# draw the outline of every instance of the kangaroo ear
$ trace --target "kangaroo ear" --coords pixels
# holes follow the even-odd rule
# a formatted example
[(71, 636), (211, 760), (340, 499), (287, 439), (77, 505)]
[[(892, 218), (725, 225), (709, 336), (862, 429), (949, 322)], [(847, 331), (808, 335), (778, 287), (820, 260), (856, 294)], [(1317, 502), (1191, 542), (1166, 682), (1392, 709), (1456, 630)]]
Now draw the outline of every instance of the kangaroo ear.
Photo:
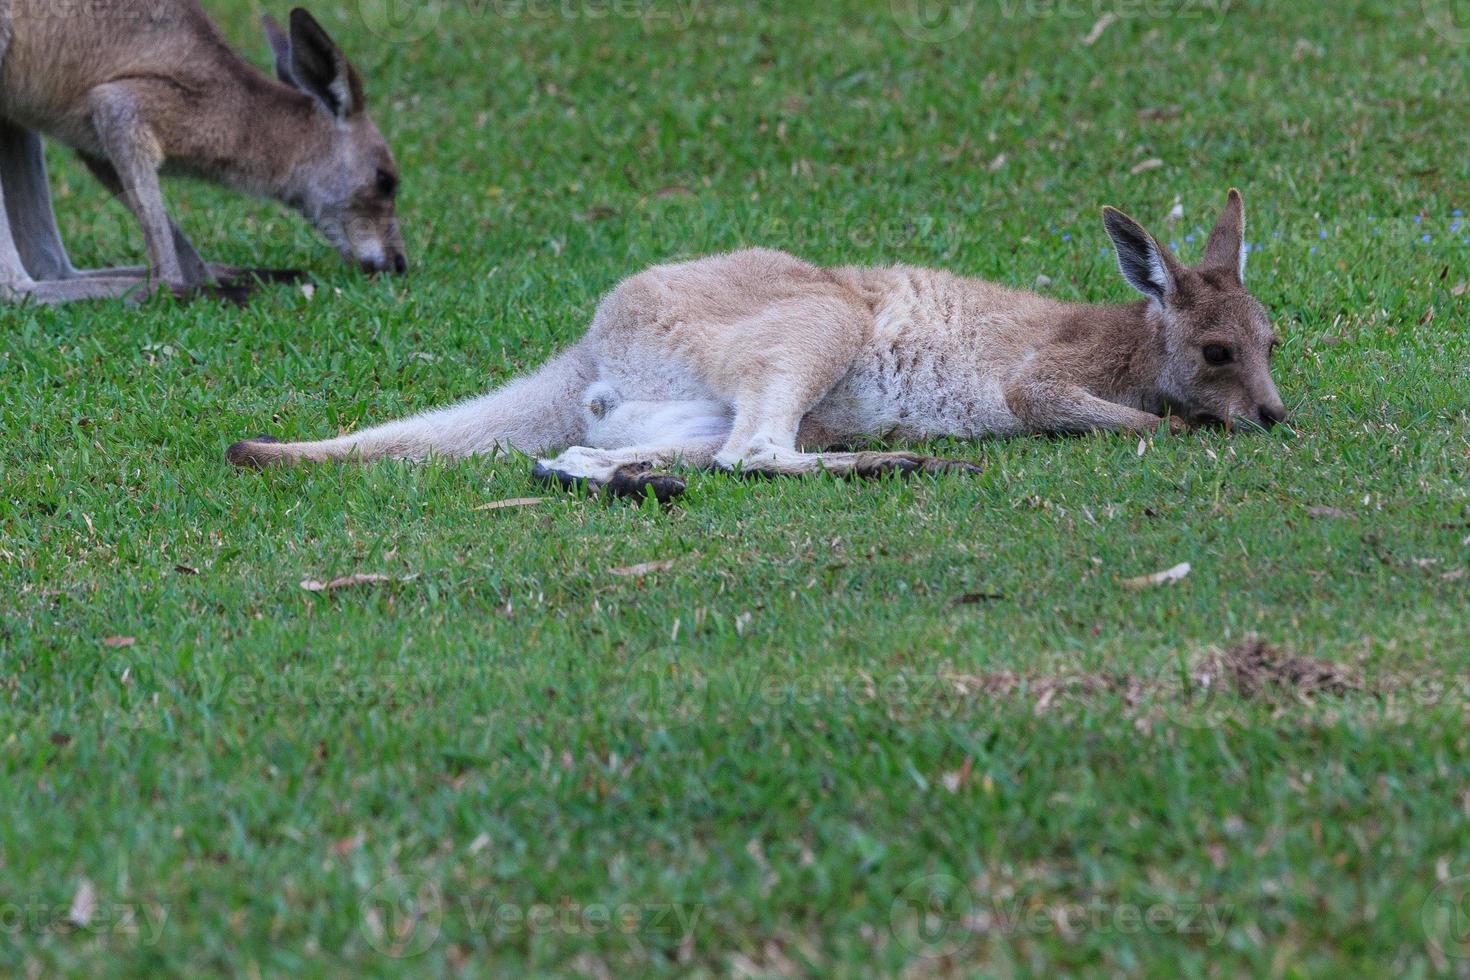
[(1245, 220), (1243, 200), (1239, 191), (1233, 188), (1228, 193), (1227, 201), (1207, 242), (1200, 265), (1201, 269), (1211, 268), (1228, 270), (1234, 273), (1238, 281), (1243, 285), (1247, 253), (1244, 240)]
[(286, 33), (277, 21), (267, 13), (260, 19), (275, 60), (275, 68), (278, 79), (284, 83), (296, 88), (301, 88), (292, 71), (292, 54), (291, 43)]
[(1114, 245), (1120, 269), (1125, 279), (1137, 290), (1161, 304), (1176, 289), (1175, 259), (1134, 219), (1112, 207), (1104, 207), (1103, 213), (1106, 230)]
[(316, 98), (339, 119), (345, 119), (363, 110), (366, 103), (361, 77), (340, 49), (311, 14), (302, 8), (294, 8), (290, 16), (290, 75), (295, 86)]

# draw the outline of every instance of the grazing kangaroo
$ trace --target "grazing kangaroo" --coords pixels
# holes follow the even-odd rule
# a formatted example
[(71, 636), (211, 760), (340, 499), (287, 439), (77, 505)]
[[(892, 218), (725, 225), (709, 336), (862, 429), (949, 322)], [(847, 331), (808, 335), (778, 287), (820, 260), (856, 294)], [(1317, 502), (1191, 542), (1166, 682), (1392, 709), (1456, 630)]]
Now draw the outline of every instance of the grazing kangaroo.
[[(317, 22), (302, 8), (291, 11), (289, 36), (267, 17), (265, 22), (280, 81), (270, 80), (232, 50), (196, 0), (0, 0), (0, 299), (30, 298), (44, 303), (126, 295), (149, 281), (183, 292), (233, 278), (243, 270), (205, 263), (164, 208), (159, 173), (202, 177), (249, 193), (271, 197), (300, 210), (345, 258), (371, 271), (404, 272), (406, 260), (394, 207), (399, 172), (384, 139), (366, 113), (361, 77)], [(73, 147), (110, 192), (120, 196), (142, 227), (149, 259), (148, 269), (75, 270), (62, 244), (51, 207), (41, 134)], [(290, 275), (259, 269), (265, 278)]]
[(939, 271), (911, 268), (819, 268), (778, 251), (754, 250), (650, 269), (623, 282), (602, 301), (584, 338), (537, 372), (473, 401), (332, 440), (285, 444), (264, 437), (232, 445), (227, 458), (240, 466), (327, 460), (460, 456), (512, 448), (531, 453), (560, 452), (536, 464), (537, 477), (570, 485), (584, 481), (613, 495), (676, 496), (685, 484), (654, 469), (676, 463), (775, 474), (974, 470), (968, 463), (894, 452), (812, 452), (871, 437), (913, 439), (1112, 430), (1144, 431), (1241, 420), (1268, 427), (1283, 419), (1284, 407), (1269, 373), (1269, 359), (1277, 340), (1265, 309), (1245, 290), (1244, 202), (1233, 189), (1196, 269), (1186, 268), (1136, 221), (1109, 207), (1103, 217), (1125, 279), (1148, 298), (1119, 307), (1070, 304)]

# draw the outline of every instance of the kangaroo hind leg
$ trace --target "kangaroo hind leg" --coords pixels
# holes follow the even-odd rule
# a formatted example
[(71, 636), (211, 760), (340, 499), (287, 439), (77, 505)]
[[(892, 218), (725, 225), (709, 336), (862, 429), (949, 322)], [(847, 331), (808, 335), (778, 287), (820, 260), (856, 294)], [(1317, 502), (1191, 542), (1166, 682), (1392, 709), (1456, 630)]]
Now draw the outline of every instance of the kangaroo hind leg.
[[(921, 473), (976, 472), (975, 464), (908, 453), (804, 453), (796, 448), (801, 423), (850, 368), (857, 354), (861, 320), (867, 313), (821, 299), (794, 309), (772, 309), (756, 331), (769, 339), (763, 370), (749, 371), (735, 400), (735, 415), (728, 438), (713, 459), (714, 466), (751, 475), (772, 476), (797, 476), (823, 472), (841, 476), (881, 476), (887, 473)], [(824, 325), (817, 338), (795, 332), (796, 342), (784, 342), (786, 337), (774, 327), (781, 325)], [(821, 342), (799, 342), (819, 338)]]
[(869, 451), (859, 452), (804, 452), (771, 446), (762, 446), (751, 450), (741, 457), (736, 466), (741, 474), (755, 476), (795, 476), (825, 473), (838, 476), (860, 478), (877, 478), (891, 473), (903, 476), (918, 474), (979, 473), (984, 469), (971, 462), (904, 452)]
[(731, 422), (725, 405), (712, 401), (624, 401), (614, 387), (601, 382), (590, 387), (584, 395), (584, 409), (587, 413), (586, 445), (569, 448), (553, 459), (539, 460), (533, 472), (537, 479), (571, 488), (583, 485), (612, 497), (645, 497), (650, 490), (662, 503), (685, 492), (685, 482), (677, 477), (658, 472), (659, 468), (681, 465), (707, 469), (730, 432)]

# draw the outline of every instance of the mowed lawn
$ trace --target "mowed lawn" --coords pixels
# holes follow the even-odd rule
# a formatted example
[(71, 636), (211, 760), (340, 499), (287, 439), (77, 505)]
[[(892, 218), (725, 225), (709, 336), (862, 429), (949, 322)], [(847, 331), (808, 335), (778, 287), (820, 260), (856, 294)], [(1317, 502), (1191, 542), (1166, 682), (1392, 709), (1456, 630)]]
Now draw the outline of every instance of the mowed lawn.
[[(199, 185), (167, 185), (174, 212), (211, 259), (307, 268), (312, 288), (272, 287), (246, 310), (208, 302), (0, 309), (0, 973), (34, 975), (912, 974), (1419, 975), (1470, 971), (1470, 737), (1470, 339), (1470, 159), (1464, 151), (1470, 40), (1445, 3), (953, 3), (477, 2), (389, 6), (366, 0), (316, 10), (366, 74), (372, 109), (401, 160), (411, 275), (377, 282), (350, 271), (294, 215)], [(1047, 438), (928, 447), (985, 464), (977, 478), (758, 482), (698, 473), (675, 507), (608, 505), (534, 485), (526, 458), (240, 473), (222, 455), (239, 436), (325, 436), (474, 394), (539, 362), (580, 334), (600, 294), (646, 264), (760, 243), (830, 263), (927, 263), (1081, 300), (1131, 300), (1105, 244), (1099, 206), (1123, 206), (1193, 261), (1229, 185), (1246, 194), (1251, 283), (1285, 337), (1275, 373), (1293, 418), (1270, 434)], [(52, 148), (60, 221), (79, 263), (138, 261), (142, 236), (64, 152)], [(1252, 637), (1269, 645), (1281, 683), (1238, 687), (1213, 664)], [(234, 41), (264, 66), (258, 3), (205, 0)], [(1303, 683), (1292, 656), (1338, 665), (1326, 683)], [(358, 574), (387, 578), (319, 593), (301, 584)], [(1190, 573), (1168, 586), (1125, 583), (1186, 562)]]

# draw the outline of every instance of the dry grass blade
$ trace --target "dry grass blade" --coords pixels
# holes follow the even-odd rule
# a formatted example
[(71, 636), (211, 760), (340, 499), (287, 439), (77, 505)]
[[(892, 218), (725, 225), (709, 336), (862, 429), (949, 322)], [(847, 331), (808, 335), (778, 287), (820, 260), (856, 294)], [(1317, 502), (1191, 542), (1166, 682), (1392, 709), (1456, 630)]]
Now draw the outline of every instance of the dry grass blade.
[(654, 561), (623, 567), (616, 567), (609, 570), (611, 574), (622, 577), (636, 577), (672, 569), (677, 562), (673, 559)]
[(543, 497), (522, 497), (495, 501), (480, 505), (473, 508), (474, 512), (490, 511), (531, 506), (544, 502), (551, 498)]
[(335, 578), (325, 582), (318, 580), (306, 579), (299, 584), (302, 589), (312, 592), (325, 592), (367, 584), (385, 583), (392, 581), (391, 576), (375, 573), (359, 573), (348, 576)]
[(86, 928), (92, 920), (98, 905), (96, 890), (92, 883), (88, 879), (84, 878), (79, 882), (67, 914), (67, 922), (77, 928)]
[(1108, 27), (1118, 20), (1118, 15), (1109, 11), (1101, 15), (1086, 36), (1082, 40), (1083, 46), (1092, 46), (1099, 40)]
[(1191, 571), (1190, 563), (1184, 562), (1162, 571), (1147, 575), (1125, 579), (1120, 583), (1125, 587), (1133, 589), (1141, 589), (1153, 586), (1168, 584), (1179, 581), (1186, 577)]

